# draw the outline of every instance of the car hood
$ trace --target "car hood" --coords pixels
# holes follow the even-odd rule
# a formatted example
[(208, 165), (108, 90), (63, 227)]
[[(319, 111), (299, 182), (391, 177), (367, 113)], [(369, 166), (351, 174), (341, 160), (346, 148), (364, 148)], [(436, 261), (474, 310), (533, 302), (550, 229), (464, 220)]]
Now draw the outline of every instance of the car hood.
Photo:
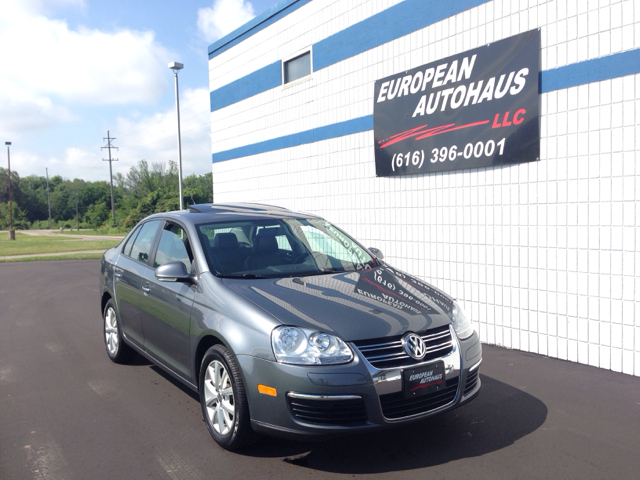
[(261, 279), (222, 279), (227, 286), (285, 324), (320, 330), (337, 335), (347, 341), (352, 341), (398, 335), (411, 331), (417, 332), (451, 323), (450, 314), (454, 301), (447, 295), (428, 284), (385, 265), (365, 271), (287, 278)]

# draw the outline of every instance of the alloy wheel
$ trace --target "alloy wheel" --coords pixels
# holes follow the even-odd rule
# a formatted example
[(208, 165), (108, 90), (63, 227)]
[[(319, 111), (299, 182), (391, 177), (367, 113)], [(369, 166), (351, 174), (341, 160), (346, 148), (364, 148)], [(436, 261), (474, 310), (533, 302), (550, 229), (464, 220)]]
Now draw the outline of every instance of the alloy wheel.
[(217, 360), (213, 360), (207, 367), (204, 382), (204, 392), (207, 414), (209, 422), (218, 434), (222, 435), (226, 435), (230, 433), (234, 425), (235, 417), (235, 405), (232, 381), (226, 366)]
[(107, 347), (109, 353), (112, 357), (116, 355), (118, 351), (119, 341), (118, 328), (117, 319), (115, 311), (112, 307), (109, 307), (106, 312), (105, 317), (105, 323), (104, 330), (106, 347)]

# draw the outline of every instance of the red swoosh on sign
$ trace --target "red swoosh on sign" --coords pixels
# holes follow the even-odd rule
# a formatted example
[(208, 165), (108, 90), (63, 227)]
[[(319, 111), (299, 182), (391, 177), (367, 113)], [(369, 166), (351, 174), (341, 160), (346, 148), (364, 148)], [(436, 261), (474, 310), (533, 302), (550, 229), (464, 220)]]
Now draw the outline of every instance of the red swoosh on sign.
[(485, 120), (461, 125), (457, 126), (453, 123), (443, 125), (435, 127), (427, 128), (428, 124), (413, 128), (393, 135), (378, 142), (380, 149), (413, 137), (418, 140), (453, 131), (489, 123), (489, 120)]

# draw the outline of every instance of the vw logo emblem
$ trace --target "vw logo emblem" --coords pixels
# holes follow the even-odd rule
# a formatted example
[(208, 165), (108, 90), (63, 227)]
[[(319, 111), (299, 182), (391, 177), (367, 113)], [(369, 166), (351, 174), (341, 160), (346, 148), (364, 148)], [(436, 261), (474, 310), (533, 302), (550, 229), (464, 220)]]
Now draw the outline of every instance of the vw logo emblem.
[(407, 333), (402, 339), (402, 343), (405, 350), (411, 357), (417, 360), (423, 359), (426, 354), (426, 346), (424, 342), (420, 336), (414, 333)]

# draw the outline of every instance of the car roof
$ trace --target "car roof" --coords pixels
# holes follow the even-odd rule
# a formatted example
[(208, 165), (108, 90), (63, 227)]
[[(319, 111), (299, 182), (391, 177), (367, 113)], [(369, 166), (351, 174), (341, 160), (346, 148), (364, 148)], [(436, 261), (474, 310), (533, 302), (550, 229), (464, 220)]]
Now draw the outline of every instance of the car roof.
[(264, 204), (254, 203), (229, 203), (225, 204), (203, 203), (203, 204), (189, 205), (189, 211), (196, 213), (208, 213), (206, 212), (222, 213), (280, 213), (284, 212), (293, 213), (291, 210), (281, 207)]
[(185, 220), (195, 224), (200, 224), (206, 222), (213, 222), (273, 218), (321, 218), (316, 215), (312, 214), (297, 212), (281, 207), (270, 205), (255, 203), (228, 203), (222, 204), (208, 203), (190, 205), (188, 210), (178, 211), (180, 210), (151, 215), (149, 218), (161, 216)]

